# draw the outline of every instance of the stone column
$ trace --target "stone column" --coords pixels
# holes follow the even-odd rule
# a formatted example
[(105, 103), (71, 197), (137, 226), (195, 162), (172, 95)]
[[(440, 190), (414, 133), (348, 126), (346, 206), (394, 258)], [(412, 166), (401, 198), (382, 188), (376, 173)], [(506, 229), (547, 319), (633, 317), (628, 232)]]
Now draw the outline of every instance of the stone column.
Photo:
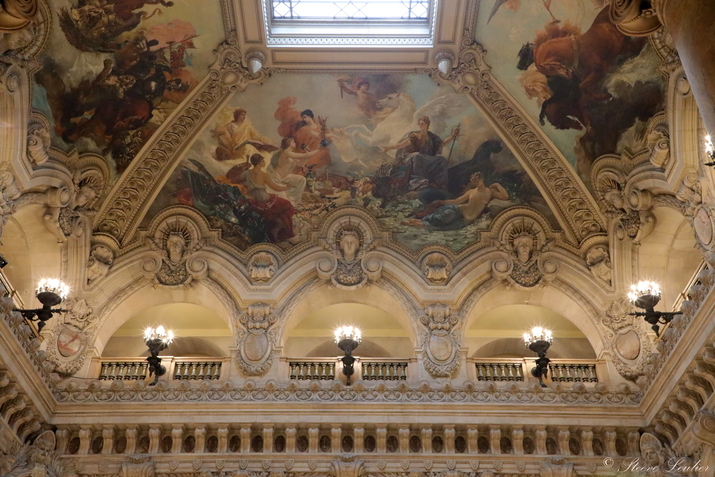
[(570, 455), (569, 443), (570, 437), (570, 432), (568, 427), (558, 427), (558, 434), (559, 454), (566, 456)]
[(241, 453), (245, 454), (251, 451), (251, 427), (243, 427), (240, 429), (241, 449)]
[(428, 454), (432, 454), (432, 431), (431, 427), (426, 427), (421, 429), (422, 453)]
[(410, 452), (409, 445), (410, 433), (410, 429), (408, 424), (404, 424), (400, 426), (398, 431), (399, 437), (399, 449), (400, 453), (404, 454), (408, 454)]
[(546, 443), (547, 433), (545, 426), (536, 426), (535, 430), (536, 444), (536, 455), (547, 455)]
[(492, 454), (501, 454), (501, 430), (499, 425), (491, 425), (489, 433), (490, 435), (490, 445)]
[(80, 446), (78, 452), (79, 455), (88, 455), (91, 443), (92, 433), (92, 426), (81, 425), (79, 430)]
[(159, 450), (161, 433), (161, 430), (159, 426), (153, 425), (155, 426), (150, 426), (149, 433), (149, 438), (150, 440), (148, 454), (158, 454)]
[(512, 426), (512, 442), (515, 455), (524, 455), (523, 447), (523, 443), (524, 435), (523, 426)]
[(364, 452), (364, 427), (360, 426), (355, 426), (353, 429), (354, 451), (356, 453), (360, 453)]
[(201, 427), (202, 428), (196, 428), (194, 431), (195, 444), (195, 448), (194, 453), (203, 453), (205, 450), (205, 438), (206, 432), (205, 428)]
[(341, 424), (332, 424), (331, 429), (331, 446), (333, 454), (337, 454), (341, 452), (341, 448), (342, 430)]
[(272, 425), (266, 425), (263, 430), (263, 453), (272, 453), (273, 449), (274, 433), (274, 429)]
[[(218, 446), (217, 453), (222, 454), (228, 452), (228, 428), (218, 428)], [(198, 438), (197, 440), (197, 446), (198, 444)]]
[(125, 451), (125, 454), (130, 455), (134, 454), (136, 451), (137, 440), (138, 434), (138, 426), (134, 425), (127, 427), (125, 431), (125, 435), (127, 443)]
[(290, 454), (295, 452), (296, 434), (296, 427), (288, 427), (285, 429), (286, 443), (286, 453)]
[(103, 442), (102, 454), (110, 454), (113, 452), (114, 436), (115, 431), (113, 425), (108, 425), (104, 427), (102, 432)]
[[(715, 60), (715, 3), (711, 0), (653, 0), (649, 3), (638, 0), (621, 0), (617, 2), (611, 2), (611, 17), (623, 32), (635, 36), (643, 36), (655, 31), (661, 22), (665, 26), (672, 38), (706, 127), (710, 134), (715, 134)], [(648, 3), (652, 4), (650, 9)]]
[(592, 456), (594, 455), (592, 443), (593, 441), (593, 432), (590, 427), (588, 428), (581, 428), (581, 442), (583, 455), (588, 456)]
[(379, 427), (376, 429), (377, 445), (377, 453), (382, 454), (386, 453), (386, 445), (387, 429), (383, 427)]
[(467, 427), (468, 445), (468, 450), (469, 454), (479, 454), (478, 445), (478, 427), (475, 425), (470, 425)]
[(183, 425), (176, 424), (172, 426), (171, 436), (172, 438), (172, 443), (171, 454), (177, 454), (181, 453), (182, 449), (183, 439)]
[(308, 428), (309, 446), (309, 453), (318, 453), (319, 433), (319, 428)]

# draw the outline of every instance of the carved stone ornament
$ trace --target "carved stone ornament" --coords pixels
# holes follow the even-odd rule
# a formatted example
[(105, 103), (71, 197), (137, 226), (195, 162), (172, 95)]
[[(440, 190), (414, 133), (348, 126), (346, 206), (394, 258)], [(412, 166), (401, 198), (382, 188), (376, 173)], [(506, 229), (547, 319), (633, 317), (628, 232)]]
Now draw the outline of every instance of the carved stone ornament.
[(368, 227), (360, 220), (349, 217), (338, 222), (329, 230), (327, 239), (323, 240), (324, 246), (330, 253), (317, 261), (316, 270), (319, 277), (324, 280), (330, 280), (334, 286), (348, 290), (356, 289), (365, 285), (370, 281), (378, 280), (381, 276), (382, 270), (382, 264), (380, 260), (369, 252), (377, 246), (377, 241), (372, 239)]
[(596, 194), (601, 200), (605, 207), (604, 213), (615, 222), (615, 233), (617, 238), (622, 240), (628, 237), (638, 244), (654, 230), (656, 223), (656, 218), (650, 210), (652, 205), (652, 197), (648, 191), (632, 190), (628, 193), (625, 189), (626, 175), (631, 166), (623, 163), (620, 157), (609, 157), (601, 157), (595, 164), (592, 170), (592, 177)]
[(678, 455), (668, 445), (663, 445), (657, 437), (649, 432), (646, 432), (641, 435), (639, 443), (640, 444), (641, 460), (639, 464), (647, 470), (649, 476), (678, 476), (693, 475), (688, 469), (692, 470), (697, 469), (698, 464), (693, 458)]
[(258, 376), (267, 372), (272, 363), (277, 330), (274, 325), (278, 321), (278, 317), (272, 313), (272, 309), (270, 305), (263, 303), (256, 303), (248, 306), (245, 312), (240, 315), (238, 322), (237, 356), (239, 365), (245, 374), (253, 376)]
[(26, 444), (21, 447), (17, 445), (6, 454), (0, 452), (0, 474), (4, 477), (62, 477), (69, 474), (65, 466), (65, 461), (61, 461), (58, 454), (55, 450), (56, 440), (54, 433), (48, 430), (41, 433), (32, 444)]
[(425, 367), (432, 377), (451, 377), (459, 368), (459, 349), (461, 345), (461, 337), (458, 328), (459, 319), (457, 315), (453, 315), (449, 306), (442, 304), (436, 304), (425, 307), (424, 315), (419, 318), (423, 327), (420, 332), (421, 343), (425, 353)]
[(266, 252), (258, 252), (251, 257), (248, 266), (248, 270), (249, 276), (252, 282), (264, 283), (270, 281), (276, 272), (277, 266), (277, 261), (273, 254)]
[(678, 200), (683, 203), (684, 209), (683, 213), (688, 217), (693, 217), (698, 208), (702, 203), (702, 186), (696, 170), (689, 170), (686, 174), (675, 195)]
[(573, 464), (561, 459), (550, 458), (550, 459), (542, 463), (539, 473), (541, 477), (572, 477), (576, 476)]
[(31, 163), (36, 166), (45, 163), (49, 158), (48, 151), (51, 144), (51, 139), (48, 125), (45, 122), (38, 119), (31, 119), (28, 125), (27, 138), (27, 156)]
[(129, 456), (127, 460), (121, 464), (121, 468), (120, 477), (154, 477), (155, 473), (155, 463), (148, 457), (143, 457)]
[(593, 276), (610, 286), (612, 282), (612, 268), (609, 251), (607, 246), (597, 245), (589, 249), (586, 255), (586, 263)]
[(114, 253), (110, 248), (104, 245), (99, 244), (92, 247), (87, 264), (87, 281), (90, 285), (104, 277), (108, 272), (114, 260)]
[[(72, 185), (48, 189), (44, 194), (44, 201), (46, 208), (43, 216), (45, 227), (57, 238), (58, 242), (65, 242), (69, 236), (81, 234), (85, 224), (89, 225), (96, 212), (96, 206), (106, 184), (104, 177), (101, 171), (93, 169), (82, 171), (76, 171), (73, 176)], [(34, 193), (30, 193), (27, 198), (22, 198), (28, 201), (37, 202)]]
[(551, 242), (547, 241), (542, 227), (536, 221), (522, 217), (513, 219), (505, 224), (500, 233), (500, 240), (494, 243), (501, 253), (492, 263), (492, 273), (495, 278), (505, 280), (508, 285), (516, 285), (517, 287), (530, 288), (553, 279), (558, 268), (558, 264), (555, 260), (546, 258), (542, 254), (549, 249)]
[(7, 170), (8, 163), (0, 165), (0, 237), (8, 218), (16, 211), (16, 200), (20, 195), (20, 191), (15, 181), (13, 174)]
[(332, 477), (367, 477), (367, 471), (363, 461), (353, 454), (339, 454), (336, 459), (331, 462), (328, 471), (328, 475)]
[(198, 227), (187, 219), (182, 217), (169, 217), (158, 226), (153, 236), (147, 239), (148, 246), (154, 253), (152, 257), (146, 259), (142, 265), (146, 277), (151, 279), (159, 284), (167, 286), (190, 285), (193, 280), (200, 280), (208, 274), (208, 262), (194, 255), (202, 248), (204, 243), (200, 238), (200, 233)]
[(446, 255), (438, 252), (432, 252), (424, 257), (422, 265), (422, 272), (427, 281), (434, 284), (442, 284), (447, 282), (450, 276), (452, 268), (452, 264)]
[(645, 2), (638, 0), (620, 0), (611, 2), (610, 11), (610, 18), (620, 31), (627, 35), (634, 36), (646, 36), (652, 34), (662, 26), (654, 8), (650, 7), (650, 2)]
[(605, 336), (609, 347), (612, 351), (612, 361), (619, 374), (629, 380), (635, 381), (644, 374), (648, 361), (652, 344), (647, 334), (642, 331), (641, 322), (628, 313), (633, 312), (633, 307), (629, 300), (625, 298), (612, 302), (602, 319), (602, 323), (606, 328)]
[(47, 350), (47, 356), (55, 367), (55, 371), (62, 375), (69, 376), (73, 375), (83, 366), (86, 356), (86, 351), (99, 324), (98, 316), (94, 314), (91, 306), (84, 300), (69, 298), (63, 302), (62, 307), (70, 311), (60, 315), (62, 320), (52, 333)]

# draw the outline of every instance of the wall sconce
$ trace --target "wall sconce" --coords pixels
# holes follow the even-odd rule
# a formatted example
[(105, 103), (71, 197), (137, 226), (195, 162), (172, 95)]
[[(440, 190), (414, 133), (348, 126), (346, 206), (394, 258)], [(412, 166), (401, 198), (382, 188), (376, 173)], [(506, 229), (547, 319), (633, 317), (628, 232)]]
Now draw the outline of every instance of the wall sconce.
[(155, 329), (150, 327), (145, 330), (144, 336), (145, 342), (149, 349), (151, 356), (146, 358), (149, 364), (149, 376), (155, 375), (154, 381), (148, 385), (153, 386), (157, 384), (159, 377), (164, 375), (167, 372), (165, 366), (161, 365), (161, 359), (157, 354), (166, 349), (172, 342), (174, 338), (173, 330), (165, 330), (164, 326), (159, 326)]
[(524, 337), (525, 345), (532, 351), (538, 354), (538, 357), (535, 361), (536, 365), (531, 370), (531, 375), (538, 379), (541, 387), (546, 387), (542, 379), (547, 376), (550, 359), (546, 357), (546, 353), (553, 341), (552, 333), (550, 330), (539, 327), (533, 327), (530, 333), (524, 333)]
[(632, 285), (631, 290), (628, 294), (628, 298), (635, 306), (646, 311), (638, 312), (628, 313), (632, 316), (642, 316), (651, 326), (651, 327), (659, 337), (659, 324), (666, 324), (672, 321), (673, 317), (682, 313), (681, 311), (675, 312), (660, 312), (653, 309), (659, 303), (661, 296), (661, 292), (657, 283), (645, 281), (641, 281), (636, 285)]
[(351, 377), (354, 373), (354, 363), (356, 359), (351, 355), (352, 351), (361, 343), (361, 333), (358, 328), (349, 326), (344, 326), (339, 328), (335, 332), (335, 342), (340, 349), (344, 351), (345, 355), (341, 359), (343, 366), (343, 372), (347, 379), (346, 385), (351, 385)]
[(251, 50), (246, 53), (246, 59), (250, 73), (255, 76), (262, 68), (266, 61), (266, 57), (264, 53), (258, 50)]
[(449, 74), (452, 70), (455, 59), (454, 54), (450, 51), (444, 50), (439, 52), (435, 56), (435, 61), (437, 65), (438, 70), (444, 75)]
[(715, 148), (713, 144), (709, 135), (706, 135), (704, 141), (705, 139), (705, 150), (707, 154), (711, 161), (704, 164), (704, 165), (712, 167), (715, 166)]
[(68, 295), (70, 290), (69, 287), (58, 279), (45, 279), (40, 280), (36, 289), (36, 297), (44, 306), (39, 309), (20, 309), (14, 308), (13, 311), (17, 311), (26, 319), (32, 321), (38, 321), (38, 333), (44, 328), (46, 322), (52, 317), (54, 313), (62, 313), (68, 311), (63, 309), (53, 309), (52, 307), (61, 303)]

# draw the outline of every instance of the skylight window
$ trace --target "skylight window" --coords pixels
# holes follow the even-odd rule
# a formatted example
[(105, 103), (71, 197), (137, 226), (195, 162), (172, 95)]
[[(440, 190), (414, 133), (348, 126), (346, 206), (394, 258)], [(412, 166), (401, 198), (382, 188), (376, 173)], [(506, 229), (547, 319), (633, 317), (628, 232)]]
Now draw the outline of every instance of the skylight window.
[(354, 46), (358, 45), (373, 46), (424, 46), (433, 44), (434, 20), (437, 0), (263, 0), (264, 16), (266, 20), (267, 44), (271, 46), (304, 45), (329, 46)]

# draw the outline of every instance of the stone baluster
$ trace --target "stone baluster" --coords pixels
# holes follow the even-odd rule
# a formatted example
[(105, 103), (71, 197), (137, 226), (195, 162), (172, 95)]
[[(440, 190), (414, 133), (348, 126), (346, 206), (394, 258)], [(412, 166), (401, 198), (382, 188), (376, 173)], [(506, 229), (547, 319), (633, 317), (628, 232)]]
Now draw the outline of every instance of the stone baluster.
[(177, 454), (181, 453), (183, 440), (183, 434), (184, 432), (183, 425), (179, 424), (173, 424), (171, 434), (172, 441), (171, 454)]
[(67, 446), (69, 439), (69, 431), (66, 429), (59, 429), (55, 432), (56, 442), (56, 449), (59, 455), (62, 455), (66, 453)]
[(469, 454), (479, 454), (478, 445), (478, 427), (475, 425), (468, 425), (467, 430), (467, 434), (468, 450)]
[(432, 434), (433, 432), (431, 427), (424, 427), (421, 429), (422, 449), (422, 453), (428, 454), (432, 454)]
[(102, 454), (111, 454), (113, 451), (113, 445), (115, 430), (113, 425), (104, 425), (102, 431), (103, 443)]
[(524, 435), (523, 426), (512, 426), (512, 444), (514, 451), (514, 455), (524, 455), (523, 444)]
[(308, 429), (309, 445), (309, 453), (318, 453), (319, 437), (319, 429), (312, 427)]
[[(218, 429), (218, 446), (217, 453), (222, 454), (228, 452), (228, 428), (223, 427)], [(198, 438), (197, 443), (198, 445)]]
[(603, 434), (606, 448), (606, 454), (609, 456), (617, 456), (616, 446), (615, 441), (616, 443), (616, 431), (612, 428), (604, 428)]
[(331, 429), (331, 446), (333, 454), (337, 454), (341, 452), (341, 448), (342, 430), (341, 424), (332, 424)]
[(125, 432), (125, 436), (127, 444), (124, 453), (128, 455), (136, 454), (137, 439), (138, 435), (138, 426), (132, 425), (126, 428)]
[(92, 426), (82, 425), (81, 424), (79, 432), (80, 444), (79, 449), (77, 453), (80, 455), (88, 455), (91, 443), (92, 433)]
[(356, 426), (353, 428), (354, 450), (355, 453), (364, 453), (364, 426)]
[(195, 446), (195, 453), (204, 453), (205, 449), (206, 429), (203, 427), (199, 427), (194, 430)]
[(377, 445), (377, 453), (382, 454), (386, 453), (386, 441), (387, 429), (384, 427), (379, 427), (376, 429)]
[(400, 453), (405, 454), (409, 453), (410, 426), (407, 424), (401, 424), (398, 431), (399, 441), (399, 449)]
[(501, 430), (499, 425), (490, 425), (490, 445), (492, 454), (501, 454)]
[(536, 455), (547, 455), (546, 442), (547, 436), (547, 432), (545, 426), (536, 426), (535, 430), (536, 446)]
[(285, 431), (286, 443), (286, 453), (290, 454), (296, 452), (296, 446), (295, 448), (296, 440), (296, 428), (291, 426), (292, 427), (286, 427)]
[(569, 446), (570, 434), (568, 427), (558, 427), (558, 437), (559, 451), (560, 455), (566, 455), (564, 456), (570, 455), (570, 450)]
[(583, 455), (588, 456), (592, 456), (594, 455), (592, 443), (593, 441), (593, 430), (589, 427), (585, 427), (581, 429), (581, 444)]
[(273, 425), (265, 425), (263, 429), (263, 453), (273, 453), (274, 434), (274, 430)]
[(240, 435), (241, 445), (241, 453), (246, 454), (250, 452), (251, 446), (251, 427), (241, 427), (240, 432), (239, 430)]
[(443, 433), (444, 437), (444, 444), (446, 453), (451, 454), (455, 453), (455, 439), (456, 435), (455, 430), (455, 425), (445, 425)]

